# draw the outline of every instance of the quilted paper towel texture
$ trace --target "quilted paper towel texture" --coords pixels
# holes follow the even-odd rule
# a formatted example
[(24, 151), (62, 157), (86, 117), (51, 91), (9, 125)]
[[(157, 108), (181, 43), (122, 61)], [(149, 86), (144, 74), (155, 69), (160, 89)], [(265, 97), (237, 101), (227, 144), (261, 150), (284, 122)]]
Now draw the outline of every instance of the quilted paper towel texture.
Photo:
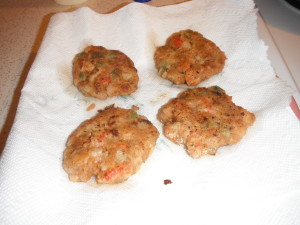
[[(300, 205), (300, 156), (300, 124), (287, 109), (290, 99), (290, 91), (281, 80), (276, 78), (266, 54), (267, 48), (257, 35), (254, 5), (251, 0), (203, 1), (198, 0), (175, 5), (157, 8), (135, 3), (130, 4), (111, 14), (101, 15), (87, 8), (81, 8), (71, 13), (58, 13), (52, 17), (41, 47), (23, 88), (16, 119), (0, 163), (0, 224), (16, 225), (55, 224), (78, 224), (82, 225), (107, 224), (255, 224), (275, 225), (288, 224), (295, 225), (300, 223), (299, 209)], [(153, 57), (156, 46), (163, 45), (167, 37), (172, 33), (184, 29), (192, 29), (201, 33), (207, 38), (215, 42), (226, 54), (228, 59), (222, 73), (204, 82), (200, 86), (220, 85), (228, 94), (233, 96), (233, 101), (256, 114), (257, 120), (240, 143), (220, 149), (215, 157), (205, 157), (194, 160), (187, 155), (181, 146), (177, 146), (166, 139), (162, 133), (162, 127), (156, 118), (157, 110), (171, 98), (188, 87), (174, 85), (158, 76), (154, 66)], [(81, 122), (95, 115), (97, 109), (101, 109), (111, 104), (127, 108), (134, 104), (140, 107), (139, 113), (147, 116), (161, 132), (155, 151), (141, 168), (139, 172), (124, 183), (116, 185), (97, 185), (92, 181), (88, 183), (71, 183), (61, 166), (63, 153), (68, 136)], [(82, 96), (72, 84), (71, 63), (74, 55), (90, 44), (121, 50), (133, 60), (138, 70), (140, 81), (138, 90), (130, 96), (113, 98), (102, 101)], [(96, 103), (96, 110), (85, 111), (90, 103)], [(169, 185), (163, 185), (163, 179), (170, 179), (174, 182)]]

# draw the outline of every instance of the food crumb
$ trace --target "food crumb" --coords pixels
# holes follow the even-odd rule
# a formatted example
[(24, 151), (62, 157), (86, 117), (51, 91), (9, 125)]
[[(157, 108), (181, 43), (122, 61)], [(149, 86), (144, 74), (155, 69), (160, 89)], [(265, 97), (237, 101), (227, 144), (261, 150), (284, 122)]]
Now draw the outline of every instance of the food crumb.
[(94, 109), (96, 105), (93, 103), (87, 107), (86, 110), (89, 111)]
[(139, 107), (135, 105), (132, 105), (132, 110), (136, 111), (139, 110)]
[(165, 185), (172, 184), (172, 181), (169, 179), (165, 179), (164, 182)]

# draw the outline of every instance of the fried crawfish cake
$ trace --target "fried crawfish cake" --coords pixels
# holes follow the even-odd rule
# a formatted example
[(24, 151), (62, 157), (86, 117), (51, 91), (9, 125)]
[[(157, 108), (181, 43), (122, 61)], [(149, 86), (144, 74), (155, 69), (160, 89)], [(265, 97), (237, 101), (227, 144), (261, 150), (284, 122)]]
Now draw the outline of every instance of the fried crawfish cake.
[(219, 73), (223, 70), (226, 58), (224, 52), (213, 42), (203, 37), (200, 33), (190, 30), (184, 30), (172, 34), (167, 40), (165, 45), (157, 48), (154, 55), (155, 65), (158, 71), (158, 73), (161, 77), (169, 80), (176, 84), (186, 84), (189, 86), (194, 86), (207, 79)]
[(155, 147), (159, 132), (146, 117), (138, 114), (135, 110), (119, 108), (112, 105), (99, 112), (96, 116), (82, 123), (69, 137), (67, 143), (67, 147), (64, 152), (63, 167), (68, 174), (71, 181), (82, 182), (88, 182), (90, 178), (95, 177), (96, 182), (100, 184), (110, 184), (119, 183), (124, 181), (137, 172), (143, 162), (145, 162)]
[(243, 108), (234, 104), (232, 101), (232, 97), (227, 95), (224, 90), (217, 86), (213, 86), (208, 88), (193, 88), (179, 93), (177, 97), (172, 99), (166, 104), (161, 107), (158, 113), (158, 118), (164, 125), (164, 135), (176, 144), (183, 144), (186, 148), (188, 154), (193, 158), (198, 158), (207, 154), (214, 155), (219, 147), (235, 144), (241, 140), (246, 133), (247, 127), (251, 126), (255, 120), (255, 115)]
[(128, 95), (132, 93), (137, 89), (139, 78), (133, 62), (130, 58), (120, 51), (116, 50), (109, 50), (101, 46), (87, 46), (83, 52), (77, 54), (73, 60), (73, 84), (82, 92), (84, 96), (94, 97), (99, 99), (104, 100), (108, 97), (123, 95)]

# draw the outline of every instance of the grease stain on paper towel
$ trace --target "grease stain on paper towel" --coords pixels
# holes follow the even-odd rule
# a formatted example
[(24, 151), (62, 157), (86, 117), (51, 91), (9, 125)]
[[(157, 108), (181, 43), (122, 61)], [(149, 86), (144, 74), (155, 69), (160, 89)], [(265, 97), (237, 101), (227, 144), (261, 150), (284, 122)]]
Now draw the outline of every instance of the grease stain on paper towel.
[(168, 99), (169, 93), (163, 92), (159, 93), (154, 97), (154, 98), (150, 100), (150, 103), (155, 104), (159, 103), (160, 102), (163, 100), (164, 100)]
[(71, 65), (68, 64), (70, 63), (64, 63), (60, 65), (58, 71), (58, 79), (61, 84), (64, 91), (64, 92), (70, 96), (75, 99), (78, 105), (84, 104), (85, 105), (89, 105), (91, 104), (93, 100), (91, 98), (83, 96), (79, 90), (73, 85), (72, 69)]
[(148, 32), (147, 34), (147, 38), (149, 49), (150, 47), (152, 51), (149, 52), (153, 52), (153, 54), (157, 46), (158, 47), (159, 45), (159, 38), (157, 34), (155, 32), (151, 31), (152, 32)]

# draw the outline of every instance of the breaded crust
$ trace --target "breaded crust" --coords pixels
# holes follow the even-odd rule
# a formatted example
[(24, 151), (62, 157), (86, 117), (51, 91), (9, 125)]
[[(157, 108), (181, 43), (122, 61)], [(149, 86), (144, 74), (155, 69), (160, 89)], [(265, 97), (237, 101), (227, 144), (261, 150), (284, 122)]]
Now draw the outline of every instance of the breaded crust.
[(139, 78), (134, 64), (130, 58), (120, 51), (116, 50), (108, 50), (101, 46), (89, 46), (84, 49), (84, 51), (76, 55), (73, 60), (73, 84), (86, 96), (94, 97), (103, 100), (109, 97), (124, 95), (128, 95), (132, 93), (137, 89)]
[(87, 182), (90, 178), (95, 176), (96, 182), (101, 184), (105, 183), (108, 184), (119, 183), (124, 181), (137, 172), (143, 162), (145, 162), (155, 147), (159, 132), (145, 116), (139, 115), (132, 109), (126, 109), (115, 107), (112, 105), (99, 112), (95, 117), (82, 123), (69, 137), (67, 143), (67, 147), (64, 152), (63, 168), (68, 173), (70, 181)]
[(176, 84), (186, 84), (190, 86), (194, 86), (207, 79), (219, 73), (223, 70), (226, 58), (225, 54), (213, 42), (203, 37), (200, 33), (190, 30), (184, 30), (172, 34), (167, 40), (165, 45), (157, 48), (154, 57), (156, 67), (160, 76), (171, 81)]
[(196, 158), (209, 154), (214, 155), (219, 147), (235, 144), (240, 141), (245, 134), (248, 127), (254, 123), (255, 119), (255, 115), (249, 112), (245, 109), (232, 103), (232, 97), (227, 95), (224, 90), (217, 86), (213, 86), (208, 88), (196, 88), (187, 90), (180, 93), (176, 98), (172, 99), (166, 104), (161, 107), (158, 113), (158, 118), (164, 125), (164, 132), (165, 136), (175, 143), (185, 145), (187, 152), (191, 157)]

